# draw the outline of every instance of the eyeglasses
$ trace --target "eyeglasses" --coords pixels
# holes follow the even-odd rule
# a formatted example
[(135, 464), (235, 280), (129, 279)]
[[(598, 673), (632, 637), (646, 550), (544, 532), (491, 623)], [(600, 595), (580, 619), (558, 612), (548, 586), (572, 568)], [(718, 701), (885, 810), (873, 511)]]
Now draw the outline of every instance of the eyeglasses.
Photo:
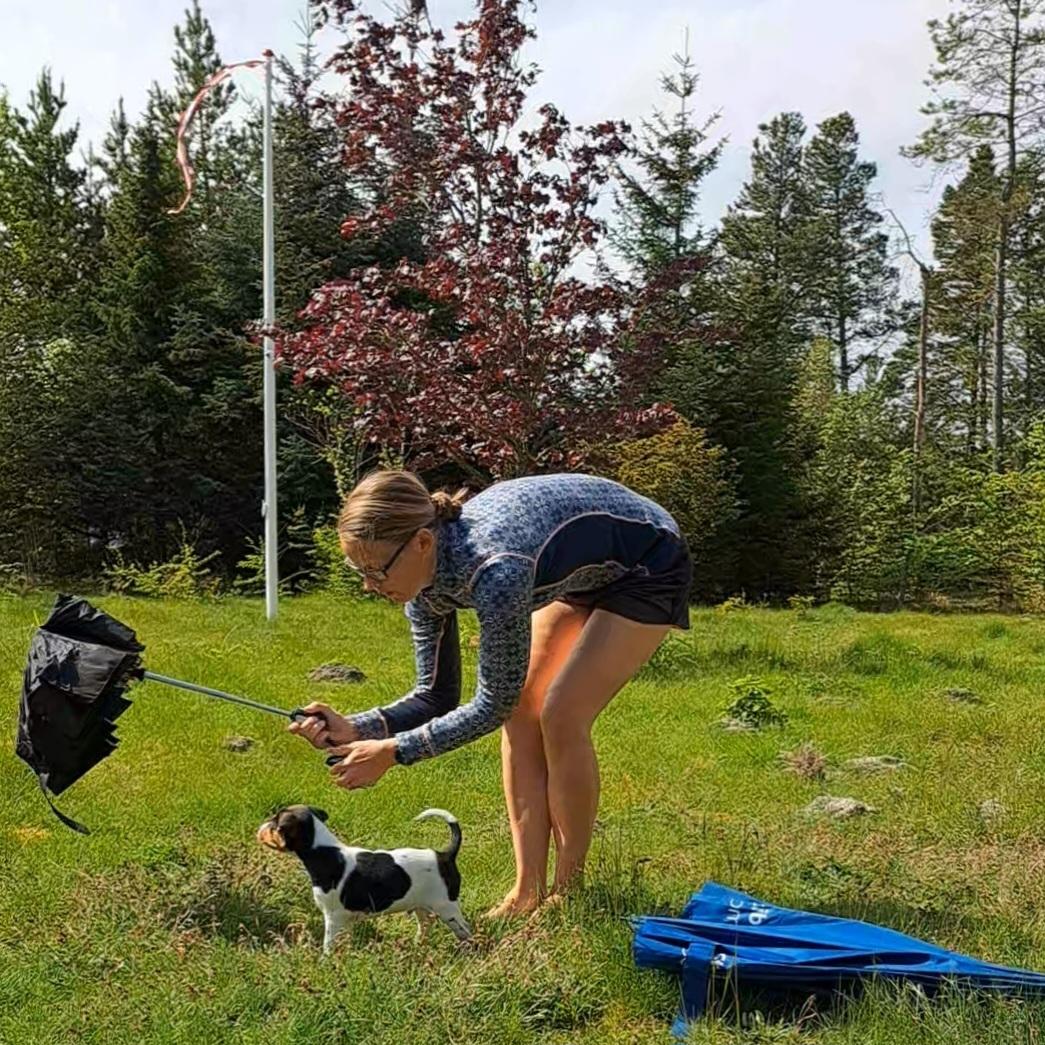
[(388, 578), (389, 572), (400, 555), (419, 530), (414, 530), (398, 548), (388, 561), (380, 568), (372, 570), (360, 567), (350, 561), (346, 555), (345, 563), (365, 579), (375, 583), (384, 583)]

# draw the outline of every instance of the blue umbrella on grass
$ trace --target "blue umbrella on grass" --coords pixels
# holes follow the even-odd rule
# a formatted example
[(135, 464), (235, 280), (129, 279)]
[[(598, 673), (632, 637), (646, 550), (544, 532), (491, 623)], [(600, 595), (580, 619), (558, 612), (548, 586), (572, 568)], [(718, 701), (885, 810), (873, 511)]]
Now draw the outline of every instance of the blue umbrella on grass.
[(688, 1022), (701, 1016), (717, 997), (752, 994), (779, 996), (801, 993), (823, 997), (853, 989), (871, 979), (914, 984), (929, 993), (948, 984), (997, 994), (1045, 997), (1045, 974), (996, 965), (953, 952), (896, 931), (865, 922), (779, 907), (711, 881), (692, 895), (679, 918), (645, 916), (632, 919), (634, 960), (639, 967), (660, 969), (680, 975), (683, 1001), (674, 1029), (681, 1037)]

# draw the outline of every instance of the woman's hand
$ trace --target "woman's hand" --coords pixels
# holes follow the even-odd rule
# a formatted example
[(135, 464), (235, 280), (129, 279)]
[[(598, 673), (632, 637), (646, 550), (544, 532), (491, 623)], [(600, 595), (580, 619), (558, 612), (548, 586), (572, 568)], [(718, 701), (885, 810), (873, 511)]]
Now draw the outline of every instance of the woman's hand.
[(372, 786), (395, 763), (396, 741), (394, 737), (378, 740), (364, 740), (337, 746), (331, 752), (346, 756), (331, 768), (330, 773), (336, 786), (352, 789)]
[(348, 719), (341, 715), (325, 704), (313, 702), (301, 709), (308, 717), (301, 721), (291, 722), (287, 728), (292, 733), (302, 736), (317, 748), (329, 750), (332, 746), (348, 744), (358, 739), (354, 728)]

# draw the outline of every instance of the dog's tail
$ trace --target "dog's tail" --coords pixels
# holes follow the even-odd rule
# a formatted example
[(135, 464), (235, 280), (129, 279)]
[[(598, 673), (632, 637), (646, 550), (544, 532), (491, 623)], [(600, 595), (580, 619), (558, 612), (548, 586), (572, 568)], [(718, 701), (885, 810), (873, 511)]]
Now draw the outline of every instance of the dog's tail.
[(449, 849), (445, 851), (451, 858), (455, 858), (460, 848), (462, 840), (462, 832), (458, 821), (452, 814), (445, 810), (436, 808), (429, 808), (413, 819), (418, 820), (433, 818), (438, 818), (443, 820), (448, 824), (451, 835), (451, 843)]

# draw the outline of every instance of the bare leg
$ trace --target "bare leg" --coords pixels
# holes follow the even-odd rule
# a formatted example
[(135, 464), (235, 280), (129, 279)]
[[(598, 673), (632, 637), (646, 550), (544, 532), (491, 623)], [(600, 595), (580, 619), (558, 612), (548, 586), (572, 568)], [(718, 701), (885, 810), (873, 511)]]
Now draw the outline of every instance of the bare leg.
[(591, 735), (592, 725), (600, 712), (654, 652), (671, 627), (638, 623), (597, 608), (591, 615), (568, 658), (548, 690), (540, 717), (548, 778), (548, 802), (557, 854), (553, 891), (559, 892), (581, 873), (590, 844), (599, 800), (599, 772)]
[(589, 610), (553, 603), (533, 613), (530, 663), (527, 679), (518, 705), (502, 729), (502, 777), (512, 834), (517, 876), (512, 889), (501, 903), (487, 913), (487, 917), (495, 918), (530, 910), (537, 906), (546, 892), (548, 856), (551, 830), (547, 794), (547, 771), (540, 722), (541, 710), (548, 687), (565, 662), (589, 615)]

